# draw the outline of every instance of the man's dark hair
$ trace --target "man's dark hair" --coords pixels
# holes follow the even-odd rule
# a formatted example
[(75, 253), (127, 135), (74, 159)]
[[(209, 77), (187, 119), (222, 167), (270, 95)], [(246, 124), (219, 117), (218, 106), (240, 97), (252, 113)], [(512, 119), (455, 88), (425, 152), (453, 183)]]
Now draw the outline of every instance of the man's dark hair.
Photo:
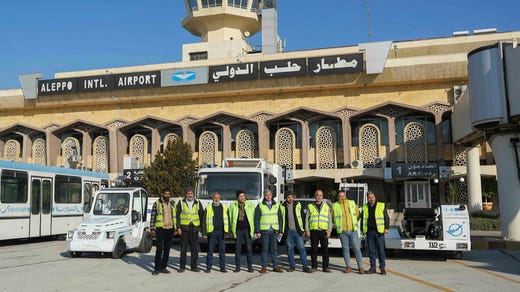
[(161, 193), (170, 192), (171, 194), (171, 192), (169, 188), (165, 187), (166, 188), (163, 188)]
[(243, 190), (240, 189), (236, 191), (236, 198), (238, 198), (238, 196), (242, 193), (246, 194), (247, 193)]

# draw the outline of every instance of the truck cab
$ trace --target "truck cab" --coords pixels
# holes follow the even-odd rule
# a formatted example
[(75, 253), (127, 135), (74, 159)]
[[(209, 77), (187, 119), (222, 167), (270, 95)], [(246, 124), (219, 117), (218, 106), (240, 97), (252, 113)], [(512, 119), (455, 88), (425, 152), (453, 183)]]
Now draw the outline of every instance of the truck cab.
[(110, 253), (113, 258), (120, 258), (125, 252), (136, 250), (140, 252), (147, 253), (152, 249), (152, 239), (149, 226), (149, 221), (147, 209), (148, 194), (143, 188), (108, 188), (96, 192), (93, 202), (93, 207), (89, 214), (78, 227), (68, 232), (67, 237), (67, 249), (70, 253), (72, 257), (80, 257), (83, 252), (89, 252)]

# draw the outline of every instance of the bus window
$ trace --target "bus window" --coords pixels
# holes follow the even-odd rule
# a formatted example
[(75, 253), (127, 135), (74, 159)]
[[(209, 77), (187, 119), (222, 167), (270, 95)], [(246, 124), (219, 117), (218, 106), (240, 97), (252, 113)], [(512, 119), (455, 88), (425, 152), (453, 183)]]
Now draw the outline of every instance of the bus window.
[(52, 188), (51, 181), (49, 180), (43, 180), (42, 183), (42, 213), (45, 214), (50, 214), (51, 210), (51, 204)]
[(7, 170), (3, 170), (1, 176), (0, 185), (1, 183), (0, 194), (0, 201), (3, 203), (26, 203), (28, 198), (28, 176), (26, 172), (13, 171)]
[(84, 186), (83, 197), (84, 195), (84, 211), (85, 213), (89, 213), (91, 208), (92, 188), (92, 184), (90, 183), (85, 183)]
[(32, 183), (31, 202), (31, 213), (34, 215), (38, 215), (40, 212), (40, 194), (41, 184), (40, 180), (36, 179), (33, 179)]
[(79, 177), (56, 175), (55, 186), (55, 203), (81, 203), (82, 199), (81, 195), (81, 178)]

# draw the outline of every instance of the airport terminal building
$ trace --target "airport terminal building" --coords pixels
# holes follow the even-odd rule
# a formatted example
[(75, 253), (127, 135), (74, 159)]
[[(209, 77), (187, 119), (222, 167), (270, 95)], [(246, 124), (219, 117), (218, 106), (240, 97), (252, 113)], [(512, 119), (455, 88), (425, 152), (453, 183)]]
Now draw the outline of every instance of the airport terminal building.
[[(83, 167), (110, 174), (113, 179), (122, 174), (125, 168), (150, 164), (170, 140), (181, 139), (192, 146), (197, 163), (220, 165), (223, 158), (232, 157), (264, 158), (292, 170), (296, 194), (310, 196), (315, 188), (332, 189), (341, 181), (365, 182), (397, 211), (407, 207), (431, 207), (447, 200), (445, 185), (454, 183), (459, 190), (458, 202), (468, 202), (467, 181), (458, 180), (470, 171), (478, 172), (482, 178), (496, 178), (496, 170), (491, 149), (484, 139), (471, 139), (471, 144), (452, 140), (453, 123), (451, 117), (453, 106), (467, 88), (467, 53), (477, 48), (520, 37), (520, 32), (473, 32), (441, 38), (369, 43), (341, 47), (289, 52), (281, 50), (276, 28), (276, 1), (216, 1), (186, 0), (187, 16), (181, 21), (184, 28), (201, 38), (201, 42), (183, 45), (183, 60), (179, 62), (73, 72), (56, 73), (54, 79), (42, 80), (33, 75), (24, 76), (21, 89), (0, 91), (0, 159), (48, 165)], [(262, 31), (262, 50), (253, 49), (247, 42), (248, 37)]]

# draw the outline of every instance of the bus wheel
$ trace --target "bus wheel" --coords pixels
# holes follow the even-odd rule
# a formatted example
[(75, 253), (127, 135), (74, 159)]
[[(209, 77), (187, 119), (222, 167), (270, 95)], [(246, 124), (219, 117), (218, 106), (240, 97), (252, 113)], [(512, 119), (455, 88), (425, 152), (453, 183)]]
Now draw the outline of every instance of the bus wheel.
[(71, 257), (76, 258), (77, 258), (81, 257), (82, 253), (83, 252), (74, 251), (70, 251), (70, 253)]
[(117, 259), (121, 258), (125, 250), (126, 245), (123, 239), (121, 238), (119, 238), (114, 249), (112, 253), (112, 257), (113, 259)]
[(138, 250), (139, 248), (139, 252), (144, 253), (148, 253), (151, 251), (152, 247), (152, 236), (149, 230), (145, 230), (143, 233), (143, 237), (142, 238)]

